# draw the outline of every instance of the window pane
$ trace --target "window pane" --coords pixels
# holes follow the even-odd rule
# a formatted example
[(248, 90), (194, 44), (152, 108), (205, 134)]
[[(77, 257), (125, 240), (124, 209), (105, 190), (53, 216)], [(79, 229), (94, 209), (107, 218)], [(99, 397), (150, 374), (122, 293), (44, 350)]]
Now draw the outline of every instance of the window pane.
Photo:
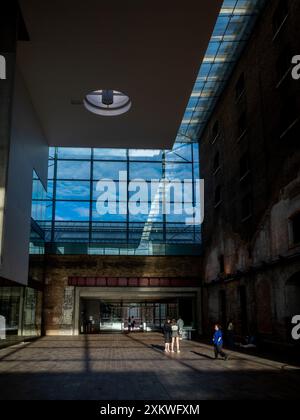
[(103, 179), (107, 179), (118, 180), (119, 178), (119, 172), (122, 171), (127, 171), (127, 166), (126, 162), (94, 162), (93, 167), (93, 179), (98, 180)]
[(32, 198), (38, 200), (44, 200), (47, 198), (47, 194), (40, 180), (34, 180), (33, 183), (33, 187)]
[(50, 180), (49, 182), (48, 180), (47, 189), (47, 198), (49, 199), (53, 199), (53, 191), (54, 181)]
[(32, 218), (36, 221), (42, 221), (51, 220), (52, 218), (52, 202), (50, 201), (33, 201), (32, 204)]
[(162, 159), (162, 151), (160, 150), (156, 150), (138, 149), (133, 149), (129, 150), (129, 159), (132, 161), (161, 161)]
[(74, 200), (90, 200), (90, 184), (89, 182), (81, 181), (57, 181), (57, 185), (56, 196), (57, 199)]
[(57, 178), (60, 179), (79, 179), (86, 180), (90, 179), (90, 162), (70, 161), (58, 161), (57, 165)]
[(89, 160), (91, 157), (91, 149), (89, 148), (58, 148), (58, 158), (61, 159), (85, 159)]
[(130, 179), (141, 179), (146, 180), (157, 179), (161, 179), (162, 177), (162, 164), (160, 163), (147, 163), (143, 164), (139, 163), (131, 163), (129, 173), (130, 171)]
[(182, 180), (186, 179), (192, 180), (193, 173), (192, 172), (192, 164), (176, 163), (168, 163), (166, 167), (166, 178), (170, 180), (178, 179), (184, 181)]
[(127, 218), (127, 216), (122, 214), (119, 214), (118, 207), (116, 208), (117, 212), (117, 214), (101, 214), (97, 211), (97, 207), (96, 204), (98, 204), (94, 202), (93, 205), (93, 210), (92, 215), (93, 221), (98, 222), (126, 222)]
[(89, 221), (89, 211), (90, 207), (89, 203), (85, 202), (61, 202), (57, 201), (56, 204), (56, 208), (55, 221)]
[(126, 149), (115, 149), (101, 148), (97, 148), (93, 150), (94, 155), (94, 159), (97, 160), (126, 160), (127, 158), (127, 153)]
[[(148, 215), (150, 214), (139, 214), (135, 215), (131, 214), (129, 216), (129, 221), (132, 222), (149, 222), (149, 224), (155, 222), (163, 222), (163, 216), (160, 211), (160, 214), (153, 216)], [(145, 229), (147, 229), (147, 225), (146, 223)]]
[(52, 161), (53, 160), (49, 160), (48, 169), (48, 179), (53, 179), (54, 177), (54, 160)]
[(119, 183), (120, 182), (116, 182), (112, 185), (115, 186), (110, 188), (103, 186), (101, 186), (101, 190), (97, 191), (97, 188), (98, 182), (93, 182), (93, 200), (96, 201), (100, 195), (105, 195), (105, 198), (107, 198), (125, 202), (127, 201), (127, 183), (123, 182)]
[(187, 162), (191, 162), (192, 160), (192, 152), (191, 147), (193, 147), (189, 144), (175, 144), (173, 150), (166, 153), (166, 160), (169, 161)]

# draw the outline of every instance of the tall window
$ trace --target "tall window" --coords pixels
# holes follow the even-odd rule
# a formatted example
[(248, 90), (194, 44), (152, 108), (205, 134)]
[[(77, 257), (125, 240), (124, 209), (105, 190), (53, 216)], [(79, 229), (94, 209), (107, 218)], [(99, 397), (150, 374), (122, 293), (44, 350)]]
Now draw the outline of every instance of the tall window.
[(212, 128), (212, 142), (214, 142), (217, 138), (219, 135), (220, 129), (219, 125), (219, 121), (217, 120), (216, 120)]
[(249, 160), (249, 156), (247, 152), (243, 154), (240, 160), (240, 179), (242, 179), (248, 175), (250, 171)]
[(215, 192), (214, 201), (215, 199), (215, 206), (217, 207), (221, 202), (221, 187), (220, 185), (216, 187)]
[(281, 28), (287, 17), (289, 12), (288, 4), (288, 0), (279, 0), (278, 5), (273, 17), (273, 30), (275, 36)]
[(245, 220), (252, 216), (252, 198), (251, 194), (248, 194), (242, 199), (241, 204), (241, 216), (242, 220)]
[(236, 84), (235, 89), (235, 99), (238, 100), (242, 96), (245, 91), (245, 78), (244, 73), (242, 73), (239, 78)]
[(291, 221), (292, 225), (292, 229), (293, 243), (295, 245), (299, 245), (300, 243), (300, 212), (298, 213), (292, 217)]
[(213, 168), (214, 174), (220, 167), (220, 154), (218, 151), (215, 155), (213, 164)]
[(247, 128), (247, 115), (246, 111), (243, 111), (239, 117), (238, 120), (237, 128), (238, 130), (238, 137), (241, 137), (245, 132)]
[(219, 256), (219, 266), (220, 274), (223, 274), (225, 271), (225, 258), (223, 254)]
[(276, 65), (277, 72), (278, 78), (278, 83), (281, 82), (284, 77), (285, 76), (289, 73), (292, 67), (291, 58), (293, 56), (288, 46), (286, 46), (282, 51), (279, 56)]

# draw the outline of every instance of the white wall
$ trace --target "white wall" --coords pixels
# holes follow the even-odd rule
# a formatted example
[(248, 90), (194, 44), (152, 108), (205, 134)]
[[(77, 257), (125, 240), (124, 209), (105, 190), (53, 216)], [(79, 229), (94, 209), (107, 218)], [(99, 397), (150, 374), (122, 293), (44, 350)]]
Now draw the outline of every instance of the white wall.
[(12, 120), (11, 141), (9, 155), (8, 177), (6, 193), (6, 199), (4, 221), (3, 254), (2, 265), (0, 268), (0, 276), (26, 285), (28, 278), (29, 250), (30, 225), (32, 193), (32, 178), (33, 168), (46, 186), (48, 161), (48, 146), (22, 77), (17, 68), (15, 79), (15, 86), (13, 102)]

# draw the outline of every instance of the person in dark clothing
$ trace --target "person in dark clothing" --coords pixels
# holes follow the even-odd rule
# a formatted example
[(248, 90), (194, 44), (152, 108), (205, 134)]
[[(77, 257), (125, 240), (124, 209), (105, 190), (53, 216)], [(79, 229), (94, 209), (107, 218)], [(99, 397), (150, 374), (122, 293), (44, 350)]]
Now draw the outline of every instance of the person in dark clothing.
[(135, 327), (135, 320), (133, 315), (131, 318), (131, 331), (134, 331)]
[(128, 321), (128, 332), (132, 331), (131, 330), (131, 319), (129, 316)]
[(167, 319), (163, 327), (163, 331), (165, 344), (165, 352), (169, 353), (170, 351), (170, 345), (172, 342), (172, 333), (171, 320), (169, 319)]
[(216, 324), (215, 326), (215, 330), (213, 338), (214, 350), (215, 355), (215, 359), (219, 359), (218, 358), (219, 355), (225, 359), (226, 361), (228, 358), (228, 357), (223, 351), (223, 334), (221, 330), (221, 328), (219, 324)]

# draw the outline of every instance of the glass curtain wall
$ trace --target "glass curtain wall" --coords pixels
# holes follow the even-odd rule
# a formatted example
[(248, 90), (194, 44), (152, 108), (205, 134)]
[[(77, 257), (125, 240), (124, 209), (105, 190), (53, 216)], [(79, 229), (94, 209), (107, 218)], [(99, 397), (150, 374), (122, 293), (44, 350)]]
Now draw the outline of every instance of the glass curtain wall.
[[(199, 207), (200, 196), (196, 182), (199, 177), (199, 166), (198, 143), (176, 143), (172, 151), (161, 150), (50, 148), (48, 190), (46, 195), (39, 193), (38, 180), (34, 181), (36, 185), (33, 197), (33, 218), (45, 235), (46, 246), (48, 251), (65, 254), (87, 253), (92, 254), (105, 254), (162, 255), (183, 252), (179, 245), (185, 244), (184, 253), (199, 253), (201, 239), (200, 224), (187, 223), (187, 215), (183, 207), (180, 215), (175, 206), (181, 206), (184, 197), (188, 209)], [(107, 179), (113, 181), (113, 189), (107, 193), (107, 199), (116, 203), (116, 208), (105, 214), (100, 213), (98, 203), (105, 190), (99, 187), (99, 181)], [(173, 185), (167, 200), (168, 211), (163, 211), (159, 182), (163, 179), (168, 179)], [(137, 193), (141, 193), (136, 206), (144, 211), (132, 211), (130, 204)], [(143, 180), (145, 184), (143, 192), (137, 180)], [(188, 194), (184, 195), (183, 180), (187, 181), (186, 190)], [(120, 178), (120, 174), (127, 174), (126, 178)], [(37, 249), (32, 249), (31, 253), (36, 253)]]
[(47, 199), (51, 197), (47, 194), (46, 190), (35, 171), (33, 171), (33, 181), (32, 200), (31, 223), (30, 250), (30, 254), (45, 254), (45, 236), (44, 227), (47, 220), (51, 215), (51, 210), (49, 212), (49, 205), (51, 209), (52, 204)]

